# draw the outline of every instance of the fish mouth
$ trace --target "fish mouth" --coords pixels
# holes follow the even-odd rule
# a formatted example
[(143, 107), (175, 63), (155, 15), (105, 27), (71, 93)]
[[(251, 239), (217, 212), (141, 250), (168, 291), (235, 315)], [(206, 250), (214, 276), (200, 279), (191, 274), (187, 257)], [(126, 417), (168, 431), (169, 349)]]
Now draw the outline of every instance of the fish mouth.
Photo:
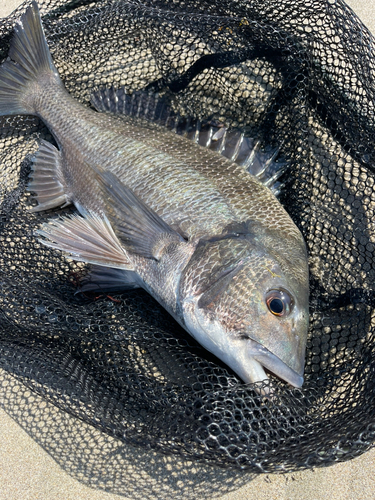
[[(303, 384), (304, 359), (301, 363), (296, 363), (296, 356), (291, 351), (291, 362), (297, 364), (300, 372), (296, 371), (260, 343), (246, 335), (229, 334), (219, 322), (207, 323), (200, 309), (195, 307), (194, 301), (184, 300), (184, 328), (205, 348), (216, 356), (235, 372), (245, 383), (252, 384), (269, 380), (266, 370), (296, 388), (300, 388)], [(272, 394), (272, 389), (266, 387), (259, 390), (261, 394), (268, 395)], [(189, 309), (193, 309), (193, 314)]]
[(279, 358), (263, 346), (249, 339), (249, 345), (247, 351), (248, 361), (246, 370), (240, 370), (241, 374), (237, 372), (245, 382), (252, 383), (268, 379), (269, 378), (265, 371), (265, 368), (274, 375), (296, 388), (302, 387), (304, 380), (302, 367), (302, 374), (295, 371)]

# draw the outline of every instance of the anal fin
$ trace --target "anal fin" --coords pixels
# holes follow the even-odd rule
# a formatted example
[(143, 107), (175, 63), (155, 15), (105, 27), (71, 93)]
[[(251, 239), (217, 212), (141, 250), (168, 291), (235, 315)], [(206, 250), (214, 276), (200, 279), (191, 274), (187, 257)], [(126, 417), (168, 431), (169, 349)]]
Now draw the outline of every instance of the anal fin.
[(70, 201), (63, 183), (61, 154), (59, 150), (49, 142), (42, 140), (39, 149), (34, 158), (31, 175), (32, 179), (27, 188), (29, 192), (35, 192), (38, 204), (30, 210), (34, 212), (45, 210), (68, 204)]

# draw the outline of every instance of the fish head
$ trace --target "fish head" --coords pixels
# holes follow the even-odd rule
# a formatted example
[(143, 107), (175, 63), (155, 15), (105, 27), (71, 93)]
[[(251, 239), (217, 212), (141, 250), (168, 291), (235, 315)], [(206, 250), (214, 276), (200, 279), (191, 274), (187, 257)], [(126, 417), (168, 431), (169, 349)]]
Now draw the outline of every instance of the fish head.
[(190, 334), (207, 349), (223, 361), (248, 384), (268, 379), (265, 368), (294, 387), (302, 387), (303, 381), (305, 350), (308, 327), (308, 273), (306, 249), (302, 238), (286, 238), (286, 242), (279, 236), (262, 229), (248, 234), (236, 234), (200, 242), (184, 271), (180, 283), (180, 301), (186, 327)]

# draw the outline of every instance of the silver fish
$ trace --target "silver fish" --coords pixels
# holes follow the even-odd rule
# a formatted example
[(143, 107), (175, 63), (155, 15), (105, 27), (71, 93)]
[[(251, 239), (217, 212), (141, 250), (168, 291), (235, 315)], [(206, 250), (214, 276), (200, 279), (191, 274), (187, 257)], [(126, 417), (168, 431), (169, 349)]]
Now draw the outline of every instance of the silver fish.
[[(80, 214), (52, 220), (43, 225), (38, 234), (45, 245), (65, 251), (77, 260), (95, 264), (92, 277), (101, 287), (144, 287), (202, 345), (231, 367), (246, 383), (267, 380), (265, 368), (296, 388), (302, 386), (308, 321), (308, 272), (306, 248), (302, 235), (271, 191), (243, 167), (232, 161), (239, 152), (242, 139), (238, 140), (231, 160), (212, 150), (156, 124), (126, 114), (120, 117), (105, 111), (119, 111), (119, 100), (126, 104), (125, 93), (97, 92), (92, 100), (101, 114), (78, 103), (66, 91), (52, 60), (44, 35), (37, 3), (33, 2), (16, 25), (7, 61), (0, 67), (0, 115), (29, 114), (40, 116), (55, 138), (59, 148), (43, 140), (35, 157), (29, 190), (37, 194), (37, 211), (73, 203)], [(208, 141), (222, 140), (226, 132), (217, 130)]]

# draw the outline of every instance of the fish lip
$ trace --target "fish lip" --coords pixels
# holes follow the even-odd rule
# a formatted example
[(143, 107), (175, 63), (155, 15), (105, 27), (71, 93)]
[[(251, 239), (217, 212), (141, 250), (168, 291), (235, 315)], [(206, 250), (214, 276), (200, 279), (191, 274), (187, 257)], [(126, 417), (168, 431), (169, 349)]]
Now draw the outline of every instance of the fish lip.
[[(303, 385), (304, 361), (302, 364), (300, 373), (298, 373), (287, 365), (287, 364), (256, 340), (252, 339), (246, 334), (239, 335), (232, 331), (232, 340), (236, 339), (241, 342), (240, 352), (243, 354), (238, 358), (238, 346), (233, 350), (226, 344), (226, 349), (218, 352), (217, 345), (214, 339), (215, 335), (211, 336), (207, 334), (207, 330), (199, 308), (196, 307), (197, 297), (193, 296), (185, 299), (182, 308), (184, 312), (184, 327), (201, 345), (220, 359), (229, 367), (246, 383), (253, 383), (270, 379), (264, 371), (265, 378), (261, 379), (254, 379), (246, 368), (248, 362), (252, 359), (264, 368), (285, 382), (289, 383), (292, 387), (299, 388)], [(223, 338), (227, 338), (228, 334), (227, 330)], [(192, 317), (195, 321), (190, 321)], [(198, 311), (198, 314), (192, 312)]]
[(266, 348), (256, 342), (251, 341), (251, 354), (253, 358), (274, 375), (296, 388), (302, 387), (304, 381), (303, 372), (303, 366), (302, 369), (302, 374), (298, 373), (290, 367), (278, 357)]

